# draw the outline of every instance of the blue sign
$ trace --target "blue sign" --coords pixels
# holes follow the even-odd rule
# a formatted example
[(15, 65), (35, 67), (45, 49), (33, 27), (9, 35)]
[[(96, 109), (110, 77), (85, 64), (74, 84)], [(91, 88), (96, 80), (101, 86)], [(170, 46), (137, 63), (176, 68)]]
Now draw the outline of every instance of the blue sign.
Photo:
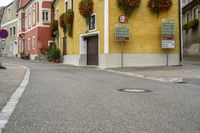
[(0, 38), (2, 39), (6, 39), (8, 36), (8, 31), (4, 29), (1, 29), (0, 32)]

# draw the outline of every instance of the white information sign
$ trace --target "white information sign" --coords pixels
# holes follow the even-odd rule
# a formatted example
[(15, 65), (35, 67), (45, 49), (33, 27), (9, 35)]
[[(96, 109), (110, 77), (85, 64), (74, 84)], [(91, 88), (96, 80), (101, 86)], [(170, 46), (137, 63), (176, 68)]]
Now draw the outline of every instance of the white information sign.
[(175, 21), (173, 20), (169, 20), (163, 19), (162, 22), (162, 34), (161, 32), (162, 40), (162, 48), (167, 49), (171, 49), (175, 48)]
[(162, 48), (175, 48), (175, 41), (173, 40), (162, 40)]

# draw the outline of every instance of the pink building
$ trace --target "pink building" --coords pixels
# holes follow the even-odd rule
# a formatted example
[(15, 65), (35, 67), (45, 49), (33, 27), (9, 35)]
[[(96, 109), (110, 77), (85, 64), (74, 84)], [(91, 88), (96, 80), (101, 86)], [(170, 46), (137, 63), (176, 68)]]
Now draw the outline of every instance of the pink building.
[(33, 61), (39, 54), (40, 54), (41, 50), (47, 49), (49, 45), (49, 44), (53, 42), (53, 40), (51, 36), (51, 31), (50, 24), (53, 16), (52, 13), (52, 4), (53, 0), (20, 0), (19, 4), (19, 8), (17, 12), (18, 16), (18, 25), (19, 29), (18, 34), (19, 53), (23, 51), (25, 51), (25, 53), (30, 53), (30, 56)]

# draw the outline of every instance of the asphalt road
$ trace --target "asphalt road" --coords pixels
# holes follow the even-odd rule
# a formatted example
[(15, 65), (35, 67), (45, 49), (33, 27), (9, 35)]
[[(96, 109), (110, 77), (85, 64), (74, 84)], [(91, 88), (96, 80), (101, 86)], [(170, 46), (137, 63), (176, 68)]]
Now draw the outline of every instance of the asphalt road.
[[(31, 68), (31, 72), (30, 81), (28, 87), (24, 93), (3, 132), (4, 133), (200, 133), (200, 85), (193, 83), (181, 84), (160, 82), (127, 76), (120, 75), (91, 68), (84, 68), (51, 64), (27, 62), (22, 62), (10, 60), (9, 62), (25, 65)], [(151, 90), (153, 92), (143, 93), (130, 93), (117, 91), (121, 88), (138, 88)]]
[(24, 76), (25, 70), (23, 67), (18, 66), (10, 64), (6, 64), (4, 67), (8, 68), (6, 69), (0, 69), (0, 110), (4, 107), (6, 103), (9, 99), (10, 97), (14, 92), (21, 82)]

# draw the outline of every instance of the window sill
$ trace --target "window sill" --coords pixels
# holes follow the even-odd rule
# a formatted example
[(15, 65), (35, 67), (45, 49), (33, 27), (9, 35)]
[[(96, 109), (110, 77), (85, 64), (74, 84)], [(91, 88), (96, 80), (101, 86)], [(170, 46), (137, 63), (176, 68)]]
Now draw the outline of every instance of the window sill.
[(94, 29), (90, 29), (92, 30), (88, 29), (88, 32), (93, 32), (97, 31), (96, 28)]
[(43, 23), (50, 23), (50, 21), (43, 21)]

